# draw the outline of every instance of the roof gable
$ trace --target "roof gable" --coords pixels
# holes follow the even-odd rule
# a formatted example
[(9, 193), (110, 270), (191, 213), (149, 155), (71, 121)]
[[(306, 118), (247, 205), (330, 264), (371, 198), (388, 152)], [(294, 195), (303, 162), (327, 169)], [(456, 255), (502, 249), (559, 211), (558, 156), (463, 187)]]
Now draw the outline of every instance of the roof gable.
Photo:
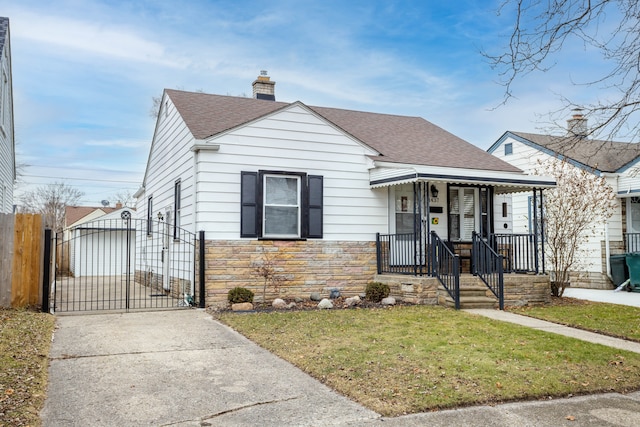
[[(352, 137), (381, 154), (377, 159), (388, 162), (397, 163), (516, 172), (520, 170), (420, 117), (401, 116), (322, 107), (308, 106), (308, 108)], [(289, 103), (171, 90), (166, 89), (165, 93), (171, 100), (195, 138), (202, 140), (245, 124), (289, 106), (302, 103)]]
[(78, 222), (84, 218), (95, 212), (99, 212), (101, 214), (98, 216), (102, 216), (120, 209), (120, 208), (103, 207), (103, 206), (98, 207), (80, 206), (65, 206), (65, 226), (69, 226)]
[[(508, 131), (501, 140), (506, 136), (513, 136), (518, 140), (532, 147), (557, 157), (564, 157), (575, 165), (602, 172), (617, 172), (634, 162), (640, 157), (640, 145), (636, 143), (629, 143), (560, 136), (546, 135)], [(495, 145), (490, 148), (495, 149)]]

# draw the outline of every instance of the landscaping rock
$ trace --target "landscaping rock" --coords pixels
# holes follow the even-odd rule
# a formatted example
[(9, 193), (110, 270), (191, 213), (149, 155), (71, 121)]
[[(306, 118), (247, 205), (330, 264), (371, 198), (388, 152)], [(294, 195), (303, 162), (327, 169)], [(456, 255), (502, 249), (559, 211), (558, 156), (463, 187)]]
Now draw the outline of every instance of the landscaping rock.
[(295, 303), (302, 303), (304, 301), (303, 298), (297, 297), (294, 299)]
[(254, 309), (254, 307), (252, 303), (246, 302), (244, 303), (236, 303), (231, 306), (232, 311), (250, 311)]
[(332, 289), (330, 292), (330, 299), (335, 299), (340, 297), (340, 291), (337, 289)]
[(321, 301), (322, 298), (321, 297), (320, 293), (314, 292), (313, 291), (310, 296), (311, 301)]
[(277, 298), (275, 299), (274, 299), (272, 303), (272, 307), (279, 309), (287, 308), (287, 304), (283, 299)]
[(292, 302), (288, 304), (287, 307), (289, 309), (295, 308), (297, 306), (296, 302)]
[(346, 298), (344, 304), (345, 307), (350, 307), (359, 305), (361, 302), (361, 298), (358, 296), (353, 296), (355, 297)]
[(331, 309), (333, 308), (333, 304), (330, 300), (325, 298), (321, 300), (317, 307), (320, 309)]
[(396, 299), (393, 297), (387, 297), (383, 299), (382, 298), (381, 303), (383, 305), (395, 305), (396, 303)]

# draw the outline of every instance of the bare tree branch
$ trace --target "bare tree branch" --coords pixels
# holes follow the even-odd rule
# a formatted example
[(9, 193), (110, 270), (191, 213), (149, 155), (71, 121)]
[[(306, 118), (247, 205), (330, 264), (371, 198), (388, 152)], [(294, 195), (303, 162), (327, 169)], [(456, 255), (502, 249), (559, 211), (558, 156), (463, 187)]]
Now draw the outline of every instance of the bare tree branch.
[[(498, 13), (514, 13), (514, 25), (509, 38), (509, 43), (500, 54), (483, 53), (497, 71), (505, 88), (503, 104), (514, 96), (513, 89), (515, 83), (523, 77), (534, 72), (547, 71), (555, 65), (555, 60), (569, 41), (581, 40), (586, 49), (595, 50), (609, 67), (602, 75), (592, 80), (573, 83), (598, 94), (592, 102), (586, 105), (562, 97), (564, 117), (568, 116), (569, 110), (579, 106), (590, 121), (589, 136), (612, 140), (619, 138), (631, 139), (636, 141), (640, 139), (640, 2), (629, 0), (532, 0), (505, 0)], [(606, 25), (610, 25), (612, 20), (617, 20), (610, 30)], [(576, 64), (576, 68), (580, 68), (582, 64)]]
[(76, 205), (84, 194), (83, 192), (64, 183), (60, 182), (38, 187), (34, 190), (25, 193), (20, 197), (21, 205), (21, 211), (29, 213), (38, 213), (43, 215), (46, 227), (51, 228), (57, 232), (61, 231), (64, 227), (64, 223), (65, 207)]

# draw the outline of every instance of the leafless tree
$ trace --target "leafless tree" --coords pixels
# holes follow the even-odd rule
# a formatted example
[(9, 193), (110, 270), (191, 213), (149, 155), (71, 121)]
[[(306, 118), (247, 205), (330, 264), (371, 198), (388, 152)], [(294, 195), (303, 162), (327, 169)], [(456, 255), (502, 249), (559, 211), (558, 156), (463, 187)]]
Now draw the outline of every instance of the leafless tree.
[(121, 203), (123, 207), (134, 208), (135, 206), (135, 200), (133, 196), (134, 193), (129, 190), (121, 190), (123, 191), (116, 192), (112, 198), (116, 203)]
[[(557, 118), (561, 114), (565, 119), (571, 109), (582, 108), (585, 116), (590, 122), (589, 135), (611, 140), (621, 136), (638, 142), (640, 134), (640, 2), (633, 0), (505, 0), (499, 13), (515, 13), (515, 22), (506, 47), (501, 54), (483, 53), (500, 73), (505, 89), (505, 102), (514, 95), (513, 88), (515, 82), (527, 74), (550, 69), (558, 58), (566, 44), (578, 40), (587, 48), (593, 49), (600, 54), (608, 68), (602, 75), (589, 81), (577, 83), (598, 94), (598, 99), (587, 105), (574, 102), (560, 94), (564, 108), (551, 116)], [(580, 68), (582, 64), (575, 64), (576, 68)]]
[(64, 226), (64, 221), (65, 207), (76, 205), (85, 193), (62, 182), (57, 182), (51, 184), (45, 185), (24, 193), (20, 198), (21, 204), (21, 211), (29, 213), (37, 213), (43, 215), (46, 227), (51, 228), (57, 232), (61, 231)]
[(585, 243), (597, 233), (597, 225), (605, 221), (613, 214), (616, 204), (616, 196), (613, 190), (606, 182), (604, 178), (570, 164), (566, 161), (553, 159), (541, 164), (535, 172), (554, 177), (558, 187), (545, 191), (543, 203), (544, 208), (545, 242), (546, 251), (551, 267), (551, 291), (553, 296), (561, 296), (570, 281), (570, 274), (586, 269), (587, 249)]

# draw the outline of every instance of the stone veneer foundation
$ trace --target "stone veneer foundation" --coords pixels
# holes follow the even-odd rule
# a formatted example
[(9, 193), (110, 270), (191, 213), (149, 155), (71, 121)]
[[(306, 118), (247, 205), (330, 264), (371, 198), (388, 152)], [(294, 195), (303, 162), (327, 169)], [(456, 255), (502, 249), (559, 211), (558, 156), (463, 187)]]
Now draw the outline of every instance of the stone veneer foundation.
[(367, 283), (371, 282), (377, 270), (375, 242), (360, 242), (313, 240), (301, 241), (251, 240), (214, 241), (208, 240), (205, 244), (205, 270), (206, 306), (227, 306), (227, 292), (234, 287), (244, 287), (253, 291), (255, 295), (254, 301), (261, 302), (263, 289), (264, 279), (256, 270), (261, 266), (270, 267), (280, 283), (277, 293), (271, 286), (267, 286), (266, 300), (270, 301), (277, 297), (287, 299), (299, 298), (308, 299), (312, 292), (318, 292), (323, 297), (329, 297), (331, 290), (338, 289), (343, 296), (353, 296), (363, 293)]
[[(388, 284), (391, 291), (391, 295), (400, 301), (417, 304), (437, 305), (440, 297), (444, 297), (445, 290), (436, 278), (399, 275), (385, 275), (375, 275), (374, 280)], [(504, 307), (515, 306), (547, 304), (551, 299), (549, 275), (519, 274), (504, 274)], [(488, 288), (486, 294), (489, 298), (494, 296)]]

